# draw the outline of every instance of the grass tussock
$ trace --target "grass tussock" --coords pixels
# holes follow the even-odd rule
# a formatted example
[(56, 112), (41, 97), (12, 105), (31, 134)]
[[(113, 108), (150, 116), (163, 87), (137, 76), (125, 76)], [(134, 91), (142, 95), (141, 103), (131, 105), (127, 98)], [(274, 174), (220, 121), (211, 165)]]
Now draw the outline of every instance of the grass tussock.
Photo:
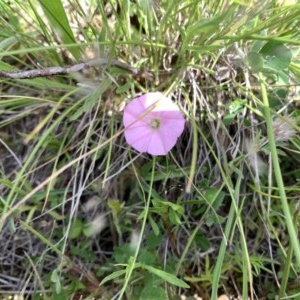
[[(167, 1), (63, 0), (17, 1), (0, 3), (1, 17), (0, 50), (0, 247), (2, 251), (0, 267), (0, 296), (18, 295), (22, 299), (196, 299), (196, 295), (204, 299), (296, 299), (299, 295), (300, 246), (298, 239), (300, 175), (299, 102), (300, 63), (299, 58), (299, 23), (300, 5), (292, 1), (241, 2), (231, 1)], [(122, 114), (125, 105), (136, 96), (151, 91), (161, 91), (178, 104), (186, 119), (186, 126), (174, 149), (168, 155), (155, 157), (135, 151), (126, 142), (123, 135)], [(102, 64), (89, 63), (77, 71), (41, 76), (42, 70), (54, 67), (66, 68), (92, 60)], [(13, 72), (22, 78), (9, 78), (5, 72)], [(23, 76), (28, 70), (35, 70), (35, 75)]]

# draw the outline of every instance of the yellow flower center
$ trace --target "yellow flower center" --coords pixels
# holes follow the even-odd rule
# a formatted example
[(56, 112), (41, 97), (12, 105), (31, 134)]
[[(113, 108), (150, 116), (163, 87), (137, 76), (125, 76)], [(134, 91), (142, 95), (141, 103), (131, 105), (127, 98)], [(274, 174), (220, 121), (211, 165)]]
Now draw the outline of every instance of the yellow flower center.
[(157, 118), (153, 118), (148, 122), (150, 123), (148, 123), (152, 130), (153, 129), (159, 129), (161, 125), (161, 121)]

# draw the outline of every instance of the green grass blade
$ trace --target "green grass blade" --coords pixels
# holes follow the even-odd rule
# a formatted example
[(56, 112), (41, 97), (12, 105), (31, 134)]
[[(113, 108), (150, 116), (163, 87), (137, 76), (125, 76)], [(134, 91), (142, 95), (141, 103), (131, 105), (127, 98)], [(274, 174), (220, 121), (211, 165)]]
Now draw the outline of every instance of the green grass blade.
[(262, 97), (264, 105), (265, 117), (267, 125), (267, 129), (268, 139), (270, 145), (272, 161), (276, 180), (278, 186), (282, 208), (285, 216), (286, 223), (290, 238), (290, 242), (293, 247), (298, 267), (300, 267), (300, 246), (296, 230), (293, 223), (292, 216), (290, 210), (289, 204), (286, 197), (285, 188), (283, 180), (277, 151), (273, 129), (269, 103), (265, 82), (262, 73), (259, 74)]
[[(53, 31), (61, 38), (62, 43), (67, 44), (75, 44), (76, 40), (74, 36), (71, 28), (64, 8), (60, 0), (40, 0), (40, 3), (49, 21), (52, 26)], [(72, 54), (76, 60), (80, 60), (81, 56), (80, 48), (76, 47), (69, 48), (69, 50)]]
[(174, 275), (158, 269), (151, 266), (145, 265), (144, 265), (141, 267), (156, 275), (157, 276), (170, 283), (173, 285), (183, 288), (189, 288), (190, 286), (183, 281), (179, 279), (175, 276)]

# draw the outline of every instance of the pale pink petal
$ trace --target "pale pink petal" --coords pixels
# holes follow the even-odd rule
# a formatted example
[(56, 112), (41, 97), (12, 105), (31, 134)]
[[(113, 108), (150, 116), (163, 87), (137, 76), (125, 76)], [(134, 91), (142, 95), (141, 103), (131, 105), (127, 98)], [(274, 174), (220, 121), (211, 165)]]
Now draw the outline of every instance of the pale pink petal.
[(140, 98), (144, 97), (142, 96), (137, 98), (136, 98), (129, 102), (124, 109), (124, 113), (125, 111), (126, 113), (134, 116), (137, 117), (145, 110), (145, 106), (143, 102), (144, 101), (140, 101)]
[[(134, 121), (138, 120), (135, 124), (139, 122), (144, 122), (146, 123), (149, 118), (149, 114), (151, 113), (151, 105), (153, 105), (157, 102), (159, 98), (156, 94), (160, 94), (160, 93), (148, 93), (132, 100), (124, 109), (123, 122), (124, 126), (126, 127), (133, 123)], [(149, 108), (149, 112), (146, 116), (145, 113), (146, 113), (148, 108)], [(153, 94), (154, 94), (154, 98), (151, 98)]]
[[(149, 107), (149, 113), (158, 111), (160, 114), (164, 109), (168, 114), (168, 111), (172, 110), (178, 110), (178, 108), (172, 101), (167, 98), (162, 94), (158, 92), (151, 92), (153, 93), (148, 93), (141, 96), (132, 100), (124, 109), (124, 122), (124, 126), (127, 126), (135, 120), (142, 116), (147, 110)], [(151, 106), (154, 108), (151, 110)], [(157, 104), (155, 107), (155, 102)]]
[(140, 139), (135, 139), (133, 142), (127, 141), (133, 148), (142, 153), (144, 152), (148, 152), (149, 144), (150, 140), (148, 135), (146, 135), (139, 138)]
[(148, 147), (147, 152), (152, 155), (166, 155), (169, 151), (170, 149), (164, 145), (166, 144), (164, 140), (162, 140), (161, 134), (158, 132), (153, 132), (149, 140), (149, 144)]
[(168, 111), (164, 110), (165, 111), (155, 112), (160, 118), (170, 120), (184, 120), (182, 113), (178, 110), (177, 111), (173, 110)]
[(162, 119), (162, 124), (160, 132), (164, 133), (165, 136), (172, 136), (178, 138), (182, 133), (184, 129), (185, 121), (182, 116), (181, 119), (173, 120), (175, 119)]
[(130, 126), (130, 128), (143, 126), (147, 126), (148, 128), (148, 124), (149, 116), (147, 116), (143, 118), (138, 117), (136, 118), (131, 116), (124, 113), (123, 122), (123, 124), (125, 127)]
[(140, 152), (147, 152), (148, 147), (149, 143), (149, 136), (151, 133), (149, 130), (148, 126), (142, 126), (138, 127), (129, 127), (124, 133), (127, 143)]
[(178, 106), (174, 103), (171, 100), (160, 93), (158, 93), (161, 94), (160, 98), (157, 94), (156, 96), (157, 98), (157, 101), (160, 100), (157, 104), (155, 108), (154, 107), (154, 111), (164, 112), (177, 111), (175, 112), (179, 111)]
[(153, 112), (153, 116), (154, 116), (161, 120), (161, 127), (159, 131), (162, 131), (167, 130), (172, 136), (179, 137), (182, 133), (184, 129), (185, 121), (185, 120), (182, 114), (177, 107), (177, 111), (163, 111), (159, 112), (157, 111)]
[[(133, 100), (125, 107), (124, 112), (123, 119), (123, 123), (125, 127), (129, 126), (130, 124), (139, 119), (139, 118), (143, 113), (145, 109), (142, 107), (143, 108), (138, 107), (140, 106), (138, 101), (135, 101)], [(142, 118), (141, 120), (138, 120), (143, 122)]]
[[(162, 99), (168, 99), (162, 93), (158, 92), (152, 92), (145, 94), (138, 98), (139, 101), (142, 102), (145, 108), (149, 108), (157, 102)], [(154, 109), (155, 111), (155, 108)]]
[(168, 127), (168, 130), (161, 131), (160, 133), (160, 137), (164, 144), (165, 150), (166, 148), (168, 152), (174, 147), (177, 141), (178, 137), (178, 136), (173, 135), (170, 129)]

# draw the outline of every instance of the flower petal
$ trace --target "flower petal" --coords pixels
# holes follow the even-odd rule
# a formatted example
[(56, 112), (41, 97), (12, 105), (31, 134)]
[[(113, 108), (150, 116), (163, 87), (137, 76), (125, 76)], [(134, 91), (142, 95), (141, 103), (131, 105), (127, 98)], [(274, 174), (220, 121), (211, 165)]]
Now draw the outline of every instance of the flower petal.
[(147, 152), (152, 155), (166, 155), (171, 149), (174, 145), (170, 145), (172, 146), (170, 147), (169, 143), (163, 140), (161, 134), (158, 132), (154, 132), (151, 136), (149, 140), (148, 149), (147, 147)]
[(124, 133), (127, 143), (140, 152), (147, 152), (147, 150), (149, 146), (149, 136), (151, 133), (148, 128), (147, 126), (143, 126), (137, 127), (138, 126), (134, 127), (131, 127), (127, 129)]
[[(162, 119), (162, 123), (160, 132), (165, 136), (169, 137), (167, 136), (178, 138), (182, 133), (184, 129), (185, 124), (185, 120), (183, 118), (179, 119), (172, 119), (160, 118)], [(169, 113), (172, 114), (172, 113), (173, 112)]]

